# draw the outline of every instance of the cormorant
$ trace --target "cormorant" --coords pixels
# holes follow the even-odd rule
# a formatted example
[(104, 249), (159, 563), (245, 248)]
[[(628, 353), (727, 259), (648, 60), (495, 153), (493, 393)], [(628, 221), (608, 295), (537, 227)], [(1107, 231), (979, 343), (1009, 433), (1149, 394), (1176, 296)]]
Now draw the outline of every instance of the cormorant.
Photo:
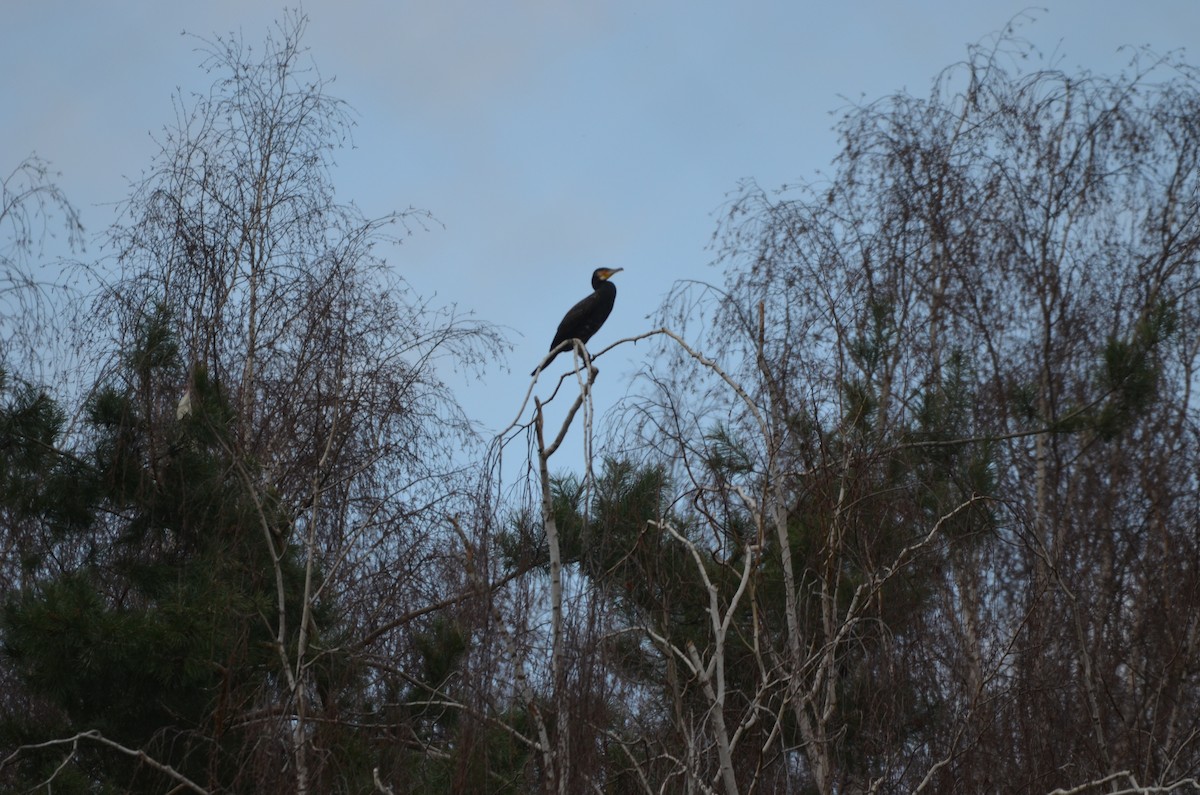
[[(585, 344), (601, 327), (610, 314), (614, 304), (617, 291), (615, 286), (608, 279), (624, 268), (597, 268), (592, 275), (591, 282), (594, 292), (580, 301), (567, 312), (560, 323), (550, 347), (550, 351), (566, 340), (578, 339)], [(535, 375), (551, 363), (558, 354), (557, 351), (548, 361), (533, 370), (531, 376)]]

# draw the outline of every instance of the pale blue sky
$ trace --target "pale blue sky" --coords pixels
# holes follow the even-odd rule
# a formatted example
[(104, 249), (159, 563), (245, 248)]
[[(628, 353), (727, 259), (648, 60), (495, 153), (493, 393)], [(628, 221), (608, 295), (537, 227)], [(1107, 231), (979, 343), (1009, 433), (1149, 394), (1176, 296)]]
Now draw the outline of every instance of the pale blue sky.
[[(357, 150), (341, 153), (335, 180), (339, 193), (373, 216), (412, 205), (431, 211), (445, 226), (415, 236), (387, 257), (418, 291), (512, 329), (511, 370), (497, 366), (461, 394), (471, 416), (493, 429), (511, 418), (564, 310), (589, 291), (588, 274), (598, 265), (621, 266), (617, 307), (592, 349), (651, 328), (647, 318), (677, 278), (721, 281), (707, 250), (717, 209), (742, 177), (770, 188), (827, 170), (837, 150), (832, 114), (850, 99), (873, 98), (903, 88), (923, 96), (936, 72), (965, 56), (967, 45), (1001, 28), (1027, 4), (1019, 1), (839, 2), (550, 2), (308, 0), (307, 46), (323, 75), (337, 77), (331, 90), (358, 111)], [(32, 150), (53, 162), (90, 235), (101, 232), (112, 219), (111, 207), (156, 152), (150, 134), (172, 120), (172, 91), (207, 88), (194, 41), (179, 34), (241, 31), (248, 43), (260, 43), (282, 3), (242, 0), (212, 2), (5, 0), (0, 35), (0, 169), (7, 171)], [(1147, 44), (1161, 52), (1200, 45), (1200, 3), (1195, 0), (1051, 0), (1021, 32), (1065, 67), (1112, 73), (1129, 61), (1119, 46)], [(630, 347), (605, 362), (595, 405), (601, 413), (619, 399), (647, 346)]]

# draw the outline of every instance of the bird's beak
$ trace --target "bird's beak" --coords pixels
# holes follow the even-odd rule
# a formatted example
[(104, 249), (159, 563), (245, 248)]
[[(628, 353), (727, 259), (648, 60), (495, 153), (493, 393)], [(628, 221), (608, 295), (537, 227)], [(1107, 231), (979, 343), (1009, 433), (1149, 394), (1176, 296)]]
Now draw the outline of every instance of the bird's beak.
[(610, 278), (615, 274), (623, 270), (623, 268), (617, 268), (613, 269), (606, 269), (602, 276), (606, 280)]

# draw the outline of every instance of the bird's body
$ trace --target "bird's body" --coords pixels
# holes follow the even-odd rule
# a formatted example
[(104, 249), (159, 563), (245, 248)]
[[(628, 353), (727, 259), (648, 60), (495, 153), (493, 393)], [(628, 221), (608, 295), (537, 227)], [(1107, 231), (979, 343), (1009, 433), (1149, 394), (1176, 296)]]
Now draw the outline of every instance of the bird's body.
[[(565, 315), (559, 325), (550, 347), (551, 351), (567, 340), (578, 339), (584, 344), (598, 331), (610, 314), (613, 308), (617, 291), (615, 285), (608, 281), (611, 276), (622, 269), (599, 268), (594, 271), (591, 282), (594, 292), (573, 306)], [(550, 359), (533, 371), (530, 375), (536, 375), (539, 370), (549, 365), (558, 354), (556, 352)]]

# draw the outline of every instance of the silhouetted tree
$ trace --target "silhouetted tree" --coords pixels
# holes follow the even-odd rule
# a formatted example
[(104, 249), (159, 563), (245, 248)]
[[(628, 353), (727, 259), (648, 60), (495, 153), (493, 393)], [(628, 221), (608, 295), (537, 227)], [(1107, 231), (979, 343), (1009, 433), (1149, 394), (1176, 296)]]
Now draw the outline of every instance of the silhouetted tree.
[[(162, 131), (160, 152), (133, 191), (109, 237), (121, 268), (100, 285), (86, 339), (100, 379), (87, 403), (87, 427), (55, 436), (50, 408), (37, 444), (19, 443), (33, 457), (11, 476), (37, 482), (34, 465), (75, 471), (80, 494), (43, 495), (5, 527), (5, 570), (14, 572), (4, 635), (13, 672), (13, 709), (38, 696), (54, 718), (26, 725), (20, 712), (8, 713), (23, 747), (5, 766), (33, 764), (22, 776), (154, 789), (173, 773), (184, 786), (244, 792), (360, 790), (413, 754), (409, 745), (429, 720), (407, 701), (429, 697), (411, 684), (447, 668), (453, 615), (425, 609), (451, 591), (472, 595), (444, 518), (472, 504), (462, 451), (471, 443), (470, 427), (437, 372), (442, 363), (470, 369), (495, 356), (500, 340), (490, 327), (412, 296), (378, 251), (393, 224), (402, 229), (425, 214), (412, 211), (371, 219), (334, 197), (332, 153), (350, 136), (350, 114), (305, 59), (303, 15), (287, 15), (260, 50), (224, 36), (202, 43), (212, 91), (178, 98), (176, 123)], [(13, 423), (40, 409), (22, 392), (13, 397)], [(79, 509), (61, 520), (50, 515), (59, 502)], [(146, 676), (137, 687), (125, 685), (140, 664)], [(71, 532), (50, 529), (69, 518)]]

